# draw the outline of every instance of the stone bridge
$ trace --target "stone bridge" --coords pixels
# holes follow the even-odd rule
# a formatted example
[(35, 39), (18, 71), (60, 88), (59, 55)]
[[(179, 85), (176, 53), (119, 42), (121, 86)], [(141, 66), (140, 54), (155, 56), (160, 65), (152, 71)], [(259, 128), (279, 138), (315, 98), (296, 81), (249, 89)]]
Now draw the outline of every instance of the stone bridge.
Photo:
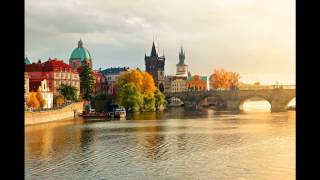
[(216, 90), (204, 91), (193, 91), (183, 92), (169, 93), (165, 93), (166, 99), (169, 100), (173, 97), (179, 98), (185, 105), (190, 107), (195, 106), (199, 106), (200, 102), (209, 97), (213, 100), (213, 105), (220, 109), (233, 110), (242, 110), (242, 106), (245, 101), (253, 97), (259, 97), (264, 99), (270, 103), (272, 112), (276, 112), (285, 111), (288, 104), (295, 96), (295, 89), (288, 89), (276, 88), (274, 89), (269, 89), (247, 90), (228, 90), (220, 91)]

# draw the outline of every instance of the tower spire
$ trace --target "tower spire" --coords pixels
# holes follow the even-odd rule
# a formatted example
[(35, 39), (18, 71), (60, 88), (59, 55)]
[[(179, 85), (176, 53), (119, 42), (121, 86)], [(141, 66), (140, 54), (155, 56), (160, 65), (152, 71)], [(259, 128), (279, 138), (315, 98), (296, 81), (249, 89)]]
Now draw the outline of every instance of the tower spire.
[(80, 40), (78, 42), (78, 47), (81, 48), (83, 47), (83, 43), (80, 37)]
[(153, 57), (158, 57), (158, 51), (154, 41), (153, 42), (152, 46), (151, 55)]

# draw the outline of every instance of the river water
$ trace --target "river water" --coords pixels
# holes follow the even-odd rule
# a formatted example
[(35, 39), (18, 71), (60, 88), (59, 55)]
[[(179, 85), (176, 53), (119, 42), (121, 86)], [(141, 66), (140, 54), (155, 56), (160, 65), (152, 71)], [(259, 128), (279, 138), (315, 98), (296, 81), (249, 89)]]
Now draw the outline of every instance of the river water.
[(252, 111), (239, 113), (224, 112), (208, 109), (194, 110), (196, 109), (171, 108), (164, 112), (135, 114), (128, 116), (126, 120), (107, 121), (101, 120), (85, 120), (81, 119), (36, 125), (26, 126), (25, 131), (25, 173), (26, 179), (106, 179), (193, 179), (271, 179), (295, 179), (295, 111), (277, 113), (263, 112), (259, 110), (259, 104)]

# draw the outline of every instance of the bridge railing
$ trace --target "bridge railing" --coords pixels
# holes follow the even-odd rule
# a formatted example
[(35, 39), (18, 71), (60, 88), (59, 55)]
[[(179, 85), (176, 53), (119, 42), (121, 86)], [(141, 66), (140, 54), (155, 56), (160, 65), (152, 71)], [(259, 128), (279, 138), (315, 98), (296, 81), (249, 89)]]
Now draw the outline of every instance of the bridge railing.
[[(249, 87), (251, 86), (245, 87), (241, 87), (237, 89), (239, 90), (264, 90), (281, 89), (296, 89), (296, 86), (294, 85), (269, 85), (267, 86), (263, 86)], [(196, 93), (213, 92), (222, 92), (231, 91), (233, 90), (221, 89), (210, 89), (212, 90), (202, 91), (193, 91), (177, 92), (165, 92), (165, 94), (175, 94), (192, 93)]]

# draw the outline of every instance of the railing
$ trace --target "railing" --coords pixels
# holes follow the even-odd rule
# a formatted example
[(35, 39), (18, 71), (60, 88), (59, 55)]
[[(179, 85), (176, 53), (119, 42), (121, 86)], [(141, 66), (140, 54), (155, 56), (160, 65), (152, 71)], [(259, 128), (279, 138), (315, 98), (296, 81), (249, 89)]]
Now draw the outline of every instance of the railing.
[(38, 112), (49, 111), (62, 109), (69, 105), (79, 102), (82, 102), (80, 101), (74, 101), (70, 102), (67, 102), (61, 105), (57, 105), (51, 108), (40, 108), (36, 109), (30, 108), (25, 108), (25, 111), (32, 112)]
[(264, 90), (281, 89), (294, 89), (297, 87), (294, 85), (270, 85), (266, 86), (257, 86), (239, 87), (239, 88), (234, 90), (226, 89), (218, 89), (204, 90), (200, 91), (190, 90), (182, 92), (165, 92), (164, 94), (188, 93), (195, 93), (212, 92), (220, 92), (229, 91), (246, 90)]

